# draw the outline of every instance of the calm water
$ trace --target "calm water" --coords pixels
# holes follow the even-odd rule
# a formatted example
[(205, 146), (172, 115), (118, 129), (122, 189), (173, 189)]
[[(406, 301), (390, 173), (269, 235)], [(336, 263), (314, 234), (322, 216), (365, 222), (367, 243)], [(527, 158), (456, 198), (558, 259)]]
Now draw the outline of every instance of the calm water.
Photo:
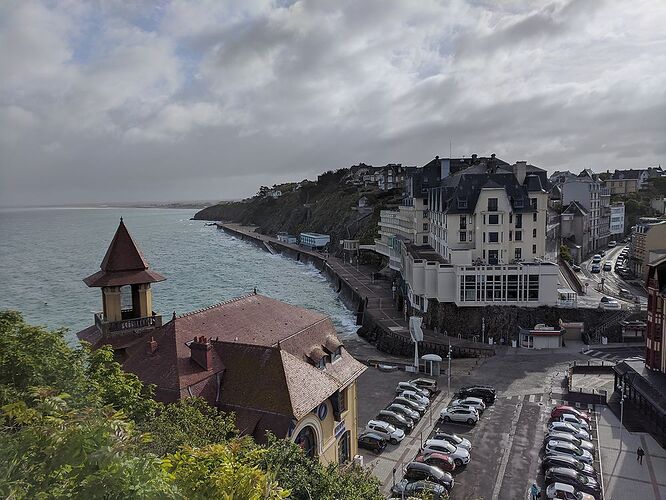
[(19, 309), (29, 322), (48, 326), (69, 328), (72, 341), (75, 332), (93, 323), (93, 312), (101, 310), (101, 293), (99, 289), (86, 287), (81, 279), (98, 270), (121, 216), (152, 269), (166, 276), (168, 280), (153, 285), (154, 310), (167, 316), (175, 310), (179, 314), (248, 293), (256, 286), (258, 292), (293, 304), (318, 310), (331, 316), (342, 338), (351, 337), (356, 330), (353, 316), (343, 305), (325, 279), (314, 267), (277, 255), (272, 255), (200, 221), (189, 221), (196, 210), (108, 208), (110, 209), (22, 209), (0, 210), (0, 309)]

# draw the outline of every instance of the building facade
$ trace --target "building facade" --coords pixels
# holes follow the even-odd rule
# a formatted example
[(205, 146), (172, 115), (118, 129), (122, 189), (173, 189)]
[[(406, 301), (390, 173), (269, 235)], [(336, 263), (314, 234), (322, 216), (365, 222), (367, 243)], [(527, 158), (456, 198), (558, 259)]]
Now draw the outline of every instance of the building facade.
[[(167, 403), (190, 397), (200, 397), (222, 411), (234, 413), (238, 430), (259, 442), (265, 442), (267, 432), (296, 442), (307, 455), (327, 463), (347, 463), (357, 454), (357, 378), (366, 368), (350, 355), (338, 338), (333, 324), (327, 316), (253, 293), (182, 315), (175, 314), (165, 323), (151, 309), (150, 284), (165, 279), (150, 269), (121, 222), (98, 272), (84, 280), (89, 287), (101, 287), (103, 311), (94, 315), (95, 324), (77, 333), (78, 338), (91, 344), (92, 348), (110, 345), (124, 370), (136, 374), (143, 383), (155, 385), (155, 399)], [(123, 289), (127, 289), (131, 307), (122, 308)]]
[(666, 219), (650, 218), (641, 218), (638, 222), (632, 229), (629, 257), (629, 265), (633, 273), (642, 279), (646, 278), (649, 261), (650, 252), (666, 249)]
[(582, 205), (573, 200), (562, 212), (560, 216), (560, 232), (562, 244), (568, 246), (574, 263), (578, 264), (593, 250), (592, 245), (592, 240), (590, 232), (589, 213)]
[(317, 233), (300, 233), (299, 240), (301, 245), (311, 248), (323, 248), (329, 244), (330, 244), (330, 235), (328, 235)]
[(666, 350), (663, 346), (663, 341), (666, 336), (666, 256), (649, 265), (647, 277), (648, 300), (645, 363), (648, 368), (659, 371), (666, 374)]
[(611, 177), (605, 181), (605, 185), (609, 190), (612, 195), (625, 195), (637, 192), (642, 189), (649, 176), (648, 170), (632, 169), (627, 170), (615, 170)]
[(616, 239), (624, 235), (625, 231), (625, 208), (623, 202), (617, 202), (610, 205), (610, 232), (611, 236), (615, 237)]

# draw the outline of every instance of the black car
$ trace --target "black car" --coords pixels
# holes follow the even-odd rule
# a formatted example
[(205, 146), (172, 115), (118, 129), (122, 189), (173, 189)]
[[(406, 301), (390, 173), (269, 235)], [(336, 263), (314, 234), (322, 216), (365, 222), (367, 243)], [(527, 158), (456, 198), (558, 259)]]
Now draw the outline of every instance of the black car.
[(595, 479), (597, 478), (597, 471), (589, 464), (587, 464), (573, 457), (561, 455), (549, 455), (543, 458), (541, 466), (544, 471), (551, 468), (557, 467), (561, 467), (573, 469), (579, 473)]
[(572, 469), (561, 467), (553, 467), (545, 471), (545, 481), (547, 485), (556, 482), (572, 485), (579, 491), (593, 495), (594, 495), (597, 499), (601, 492), (601, 488), (598, 482), (593, 478), (583, 475)]
[(429, 481), (419, 481), (411, 482), (406, 479), (404, 479), (392, 486), (391, 491), (392, 497), (403, 498), (422, 495), (425, 493), (429, 494), (428, 498), (432, 498), (434, 500), (439, 500), (445, 497), (447, 491), (445, 487), (436, 483)]
[(496, 393), (494, 388), (490, 386), (476, 385), (474, 386), (469, 386), (461, 388), (458, 393), (461, 398), (468, 397), (475, 397), (479, 398), (483, 400), (486, 405), (494, 403), (496, 397)]
[(406, 465), (405, 469), (404, 478), (411, 482), (414, 481), (425, 480), (437, 483), (445, 487), (449, 491), (453, 488), (454, 480), (450, 473), (442, 471), (440, 468), (420, 462), (411, 462)]
[(358, 447), (368, 449), (373, 451), (376, 453), (381, 453), (385, 449), (387, 445), (387, 441), (379, 435), (375, 433), (370, 432), (366, 432), (358, 435)]
[(399, 429), (403, 430), (406, 434), (410, 433), (413, 429), (415, 424), (412, 419), (396, 412), (388, 410), (380, 410), (374, 420), (380, 420), (388, 423)]

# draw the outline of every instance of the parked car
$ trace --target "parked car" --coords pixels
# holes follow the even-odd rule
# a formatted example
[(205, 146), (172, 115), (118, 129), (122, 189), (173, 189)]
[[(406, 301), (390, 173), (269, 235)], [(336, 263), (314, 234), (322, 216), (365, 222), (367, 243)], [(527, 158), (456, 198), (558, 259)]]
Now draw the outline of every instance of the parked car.
[(426, 397), (422, 396), (414, 391), (405, 391), (401, 393), (400, 392), (399, 396), (404, 398), (418, 403), (423, 405), (427, 407), (430, 405), (430, 400)]
[(469, 463), (470, 459), (470, 452), (464, 448), (453, 445), (447, 441), (430, 439), (425, 442), (423, 448), (419, 451), (424, 454), (429, 453), (440, 453), (448, 455), (453, 459), (455, 464), (457, 467)]
[(413, 461), (407, 464), (404, 469), (404, 479), (411, 481), (426, 480), (434, 482), (443, 486), (449, 491), (454, 487), (454, 480), (450, 473), (445, 472), (437, 467), (420, 462)]
[(589, 431), (589, 426), (588, 422), (584, 419), (580, 418), (574, 414), (570, 413), (563, 413), (559, 418), (560, 421), (569, 423), (573, 426), (579, 428)]
[(565, 432), (559, 432), (555, 431), (553, 432), (548, 432), (544, 439), (544, 443), (553, 440), (566, 441), (571, 443), (575, 445), (584, 450), (586, 450), (593, 454), (595, 448), (592, 442), (585, 440), (580, 439), (569, 433)]
[(406, 498), (414, 496), (424, 497), (422, 496), (428, 493), (428, 497), (437, 500), (447, 497), (447, 491), (445, 487), (436, 483), (429, 481), (420, 481), (410, 482), (405, 478), (394, 485), (391, 489), (391, 495), (395, 498)]
[(427, 407), (421, 404), (400, 396), (394, 398), (392, 403), (396, 403), (401, 404), (410, 408), (418, 412), (422, 416), (426, 413)]
[(485, 404), (481, 398), (471, 397), (466, 397), (464, 398), (456, 399), (451, 402), (450, 406), (466, 406), (475, 408), (481, 415), (486, 408)]
[(380, 420), (370, 420), (366, 426), (366, 430), (373, 432), (381, 436), (392, 444), (397, 444), (404, 439), (405, 433), (401, 429), (397, 429), (388, 423)]
[(426, 463), (437, 467), (441, 469), (446, 472), (453, 472), (456, 467), (454, 460), (451, 456), (441, 453), (436, 452), (427, 453), (419, 454), (413, 461)]
[(592, 262), (595, 263), (599, 263), (601, 261), (601, 257), (603, 257), (599, 254), (595, 254), (593, 257)]
[(617, 270), (617, 274), (621, 277), (626, 279), (627, 278), (631, 277), (631, 271), (625, 268), (624, 268)]
[(580, 272), (581, 271), (581, 267), (579, 265), (575, 264), (574, 264), (570, 267), (572, 267), (573, 271), (578, 272)]
[(557, 405), (551, 412), (551, 418), (554, 419), (559, 418), (562, 414), (567, 413), (572, 414), (590, 423), (592, 419), (591, 415), (574, 407), (567, 405)]
[(608, 247), (611, 248), (616, 246), (617, 244), (618, 243), (614, 240), (610, 240), (608, 243)]
[(472, 425), (479, 421), (479, 414), (474, 408), (457, 406), (459, 407), (447, 407), (440, 412), (440, 419), (446, 422), (452, 421), (457, 422), (464, 422)]
[(438, 389), (438, 385), (436, 380), (428, 378), (423, 377), (411, 380), (408, 382), (420, 388), (429, 390), (431, 394), (435, 393)]
[(419, 395), (425, 398), (429, 399), (430, 395), (430, 391), (426, 389), (422, 389), (417, 386), (412, 384), (409, 382), (399, 382), (396, 387), (396, 394), (400, 394), (406, 391), (414, 392)]
[(441, 432), (437, 432), (432, 439), (448, 441), (455, 446), (459, 446), (468, 450), (469, 451), (472, 447), (471, 443), (468, 439), (464, 438), (452, 433)]
[(392, 411), (386, 410), (380, 410), (375, 418), (375, 420), (383, 421), (388, 423), (393, 426), (404, 431), (404, 433), (409, 434), (413, 429), (415, 424), (413, 420), (398, 413)]
[(597, 471), (589, 464), (583, 462), (573, 457), (562, 455), (551, 455), (545, 457), (542, 461), (541, 466), (543, 471), (553, 467), (564, 467), (573, 469), (582, 474), (597, 479)]
[(490, 386), (478, 385), (463, 387), (458, 391), (458, 398), (474, 397), (481, 398), (487, 406), (488, 405), (494, 403), (496, 396), (496, 392), (494, 388)]
[(563, 441), (558, 441), (554, 440), (546, 443), (545, 450), (545, 455), (564, 455), (573, 457), (585, 463), (591, 464), (593, 461), (593, 457), (591, 453), (585, 450), (583, 450), (571, 443)]
[(600, 299), (599, 307), (600, 309), (609, 310), (617, 310), (621, 309), (621, 304), (616, 300), (605, 296)]
[(546, 489), (546, 495), (547, 499), (570, 500), (595, 500), (595, 497), (586, 493), (580, 492), (571, 485), (562, 483), (555, 482), (548, 485)]
[(380, 453), (386, 448), (387, 444), (387, 440), (378, 434), (373, 432), (364, 432), (359, 435), (357, 441), (359, 447), (371, 450), (376, 453)]
[(600, 273), (601, 269), (600, 265), (598, 263), (594, 263), (593, 265), (592, 263), (591, 270), (589, 270), (593, 273)]
[(598, 482), (593, 478), (581, 474), (572, 469), (559, 467), (554, 467), (545, 471), (545, 480), (546, 484), (557, 482), (572, 485), (578, 490), (595, 496), (600, 495), (601, 491), (601, 488)]
[(627, 289), (623, 288), (620, 288), (619, 292), (622, 297), (630, 299), (633, 298), (633, 294)]
[(419, 412), (403, 404), (399, 403), (391, 403), (386, 409), (393, 412), (397, 413), (411, 419), (414, 423), (418, 422), (421, 417)]
[(603, 270), (604, 272), (608, 272), (612, 270), (612, 264), (610, 261), (606, 261), (603, 266)]
[(554, 421), (549, 424), (548, 429), (549, 431), (560, 432), (565, 432), (571, 434), (579, 439), (590, 440), (590, 435), (585, 429), (577, 428), (568, 423), (559, 421)]

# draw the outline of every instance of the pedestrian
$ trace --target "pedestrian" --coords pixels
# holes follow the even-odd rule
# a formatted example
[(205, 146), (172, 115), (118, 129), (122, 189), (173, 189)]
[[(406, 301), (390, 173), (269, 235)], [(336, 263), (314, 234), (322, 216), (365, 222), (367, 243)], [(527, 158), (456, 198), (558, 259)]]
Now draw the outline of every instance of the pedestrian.
[(637, 460), (642, 466), (642, 463), (643, 457), (645, 453), (641, 446), (637, 450)]
[(535, 484), (537, 483), (533, 483), (530, 489), (531, 500), (538, 500), (540, 493), (540, 488)]

